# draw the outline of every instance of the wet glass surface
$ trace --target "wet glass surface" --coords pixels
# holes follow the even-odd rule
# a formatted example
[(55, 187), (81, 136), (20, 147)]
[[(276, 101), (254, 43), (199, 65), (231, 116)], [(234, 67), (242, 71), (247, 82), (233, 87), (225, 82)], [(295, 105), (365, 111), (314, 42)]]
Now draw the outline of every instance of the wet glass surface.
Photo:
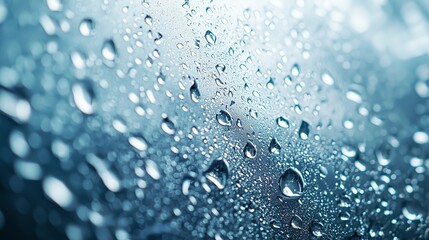
[(423, 0), (403, 1), (337, 1), (249, 1), (65, 0), (0, 0), (0, 239), (338, 239), (429, 239), (429, 29), (429, 3)]

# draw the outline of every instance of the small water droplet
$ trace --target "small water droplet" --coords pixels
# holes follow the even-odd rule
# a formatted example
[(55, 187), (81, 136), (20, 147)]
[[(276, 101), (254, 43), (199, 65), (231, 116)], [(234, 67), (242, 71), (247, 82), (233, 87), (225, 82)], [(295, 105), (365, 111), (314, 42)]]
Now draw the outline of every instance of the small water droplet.
[(205, 172), (205, 177), (211, 182), (219, 189), (221, 190), (225, 188), (228, 177), (228, 172), (229, 170), (227, 162), (222, 159), (216, 159), (218, 160), (214, 160), (207, 170)]
[(73, 98), (74, 102), (78, 109), (83, 113), (89, 115), (94, 113), (95, 109), (95, 92), (93, 88), (93, 83), (88, 80), (83, 80), (85, 81), (80, 81), (74, 84), (72, 88)]
[(173, 122), (167, 117), (165, 118), (163, 118), (163, 120), (161, 124), (161, 127), (164, 132), (170, 135), (173, 135), (175, 132), (175, 126)]
[(299, 137), (304, 140), (308, 139), (309, 135), (309, 124), (305, 121), (303, 120), (301, 123), (301, 125), (299, 129)]
[(414, 142), (416, 142), (418, 144), (425, 144), (429, 142), (429, 136), (426, 132), (420, 131), (418, 131), (413, 134), (413, 138)]
[(289, 199), (296, 199), (302, 196), (304, 189), (305, 184), (302, 176), (300, 171), (294, 168), (289, 168), (280, 176), (279, 180), (279, 184), (280, 190), (284, 197), (288, 198)]
[(245, 146), (243, 150), (245, 157), (250, 158), (252, 159), (256, 157), (257, 153), (257, 150), (255, 144), (251, 143), (253, 142), (248, 141)]
[(102, 51), (101, 50), (102, 55), (106, 60), (111, 61), (115, 60), (117, 53), (116, 46), (113, 40), (111, 39), (107, 39), (109, 40), (105, 40), (103, 44)]
[(200, 92), (198, 88), (197, 82), (195, 80), (194, 82), (190, 89), (190, 94), (192, 101), (197, 103), (198, 101), (199, 103), (200, 97)]
[(79, 26), (79, 30), (80, 32), (83, 36), (87, 36), (94, 35), (95, 31), (94, 32), (95, 26), (95, 24), (93, 20), (89, 18), (86, 18), (82, 20)]
[(224, 110), (220, 110), (220, 112), (216, 115), (216, 119), (219, 124), (223, 126), (231, 126), (232, 122), (232, 118), (229, 112), (228, 112)]
[(276, 138), (272, 138), (272, 139), (269, 145), (269, 151), (274, 154), (280, 154), (281, 148), (281, 147)]
[(207, 30), (205, 34), (205, 37), (206, 41), (210, 44), (208, 45), (213, 45), (215, 44), (217, 39), (215, 35), (209, 30)]

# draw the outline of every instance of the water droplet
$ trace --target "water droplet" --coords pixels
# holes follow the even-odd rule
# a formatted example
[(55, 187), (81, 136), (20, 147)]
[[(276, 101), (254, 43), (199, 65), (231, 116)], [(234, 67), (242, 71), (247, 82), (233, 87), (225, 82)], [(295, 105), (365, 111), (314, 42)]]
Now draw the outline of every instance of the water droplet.
[(280, 154), (281, 148), (281, 147), (276, 138), (272, 138), (272, 139), (269, 145), (269, 151), (274, 154)]
[(223, 74), (225, 72), (226, 66), (223, 64), (217, 64), (215, 67), (219, 75)]
[(175, 132), (175, 126), (173, 122), (167, 117), (165, 118), (164, 118), (161, 124), (161, 127), (164, 132), (170, 135), (173, 135)]
[(159, 170), (158, 166), (155, 161), (151, 160), (146, 160), (145, 165), (146, 171), (151, 178), (155, 180), (159, 180), (161, 178), (161, 174)]
[(128, 128), (127, 124), (126, 124), (125, 120), (120, 117), (115, 118), (112, 122), (113, 128), (118, 131), (118, 132), (123, 133), (127, 132)]
[(152, 26), (153, 20), (153, 19), (150, 15), (146, 15), (146, 17), (144, 19), (145, 23), (149, 26)]
[(347, 99), (348, 99), (356, 103), (360, 103), (362, 102), (362, 98), (360, 94), (357, 92), (353, 90), (350, 90), (346, 92), (346, 95)]
[(8, 91), (4, 90), (0, 88), (0, 111), (4, 113), (13, 119), (18, 122), (23, 123), (27, 122), (30, 118), (32, 110), (31, 109), (30, 103), (28, 101), (13, 94)]
[(91, 80), (83, 80), (85, 81), (80, 81), (74, 84), (72, 88), (73, 97), (76, 107), (83, 113), (89, 115), (94, 113), (95, 109), (95, 91), (94, 91), (92, 82), (89, 81)]
[(214, 160), (207, 170), (205, 172), (205, 177), (211, 182), (219, 189), (221, 190), (225, 188), (228, 177), (228, 172), (229, 170), (227, 162), (222, 159), (216, 159), (218, 160)]
[(357, 157), (358, 150), (354, 147), (349, 145), (343, 145), (341, 148), (341, 153), (346, 157), (351, 160), (355, 160)]
[(317, 237), (321, 237), (323, 235), (322, 232), (323, 228), (323, 224), (317, 221), (312, 221), (310, 224), (310, 231), (313, 236)]
[(405, 217), (406, 218), (412, 221), (422, 219), (423, 215), (423, 208), (421, 207), (416, 203), (406, 202), (404, 205), (403, 209), (402, 207), (402, 212)]
[(428, 134), (422, 131), (418, 131), (413, 134), (413, 140), (418, 144), (425, 144), (429, 142), (429, 138)]
[(301, 125), (299, 129), (299, 137), (304, 140), (308, 139), (309, 135), (309, 124), (305, 121), (303, 120), (301, 123)]
[(223, 110), (219, 110), (221, 111), (216, 115), (216, 119), (219, 124), (223, 126), (231, 126), (232, 122), (232, 118), (228, 111)]
[(276, 121), (276, 122), (279, 127), (285, 128), (289, 128), (289, 121), (283, 117), (281, 116), (277, 118)]
[(114, 192), (118, 192), (121, 188), (121, 183), (117, 176), (108, 168), (108, 166), (105, 161), (104, 161), (95, 155), (93, 154), (89, 154), (86, 156), (88, 163), (89, 163), (94, 167), (97, 173), (101, 179), (103, 183), (110, 191)]
[(207, 30), (205, 34), (205, 38), (206, 40), (209, 44), (210, 45), (214, 45), (216, 43), (216, 39), (217, 40), (215, 35), (209, 30)]
[(47, 5), (49, 9), (49, 10), (54, 11), (61, 11), (63, 7), (63, 5), (61, 1), (62, 0), (47, 0), (46, 3), (47, 1)]
[(291, 69), (291, 75), (296, 77), (297, 76), (300, 74), (300, 69), (298, 64), (294, 64)]
[(270, 223), (271, 226), (275, 229), (280, 229), (281, 227), (281, 226), (280, 222), (276, 220), (272, 220)]
[(381, 145), (375, 150), (375, 155), (378, 161), (381, 166), (385, 166), (389, 164), (391, 161), (393, 153), (393, 149), (392, 146), (386, 143), (385, 143)]
[(82, 20), (79, 26), (79, 30), (80, 32), (83, 36), (87, 36), (94, 35), (95, 31), (94, 32), (95, 26), (95, 24), (93, 20), (89, 18), (86, 18)]
[(257, 153), (257, 150), (255, 144), (251, 143), (253, 142), (248, 141), (245, 146), (243, 150), (245, 157), (250, 158), (252, 159), (256, 157)]
[(268, 82), (267, 81), (266, 87), (271, 90), (274, 88), (274, 80), (271, 76)]
[(341, 221), (346, 221), (350, 220), (350, 214), (347, 212), (343, 212), (339, 214), (339, 217)]
[(194, 82), (190, 89), (190, 94), (192, 101), (197, 103), (198, 101), (199, 103), (200, 95), (200, 94), (197, 83), (195, 80)]
[(111, 61), (115, 60), (117, 53), (116, 47), (114, 41), (111, 39), (107, 39), (109, 40), (104, 41), (102, 49), (102, 55), (106, 60)]
[(128, 138), (128, 140), (129, 144), (135, 148), (135, 149), (140, 151), (144, 151), (146, 150), (148, 146), (145, 140), (141, 137), (138, 137), (132, 136)]
[(289, 168), (280, 176), (279, 180), (279, 184), (280, 190), (284, 197), (288, 198), (289, 199), (296, 199), (302, 196), (304, 189), (305, 184), (302, 176), (300, 171), (294, 168)]
[(72, 193), (69, 189), (63, 182), (56, 178), (51, 176), (49, 176), (44, 179), (43, 184), (43, 189), (45, 193), (49, 198), (60, 206), (64, 208), (69, 208), (73, 205), (74, 197)]
[(290, 224), (292, 228), (297, 229), (302, 229), (303, 227), (303, 222), (301, 218), (298, 216), (296, 215), (292, 217)]
[(334, 80), (332, 76), (328, 73), (324, 72), (326, 73), (323, 73), (321, 77), (323, 82), (327, 85), (332, 85), (334, 84)]

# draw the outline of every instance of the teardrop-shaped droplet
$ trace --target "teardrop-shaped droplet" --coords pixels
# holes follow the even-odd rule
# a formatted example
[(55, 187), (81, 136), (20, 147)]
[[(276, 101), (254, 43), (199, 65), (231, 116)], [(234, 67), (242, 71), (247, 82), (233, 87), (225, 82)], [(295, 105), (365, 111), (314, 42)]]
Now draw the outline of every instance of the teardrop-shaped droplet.
[(317, 237), (321, 237), (323, 235), (322, 232), (323, 228), (323, 224), (317, 221), (312, 221), (310, 224), (310, 231), (313, 236)]
[(248, 141), (245, 146), (243, 150), (245, 157), (250, 158), (252, 159), (256, 157), (257, 153), (257, 150), (255, 144), (251, 143), (253, 142)]
[(232, 118), (229, 112), (228, 112), (224, 110), (220, 110), (220, 112), (216, 115), (216, 119), (219, 124), (223, 126), (231, 126), (232, 122)]
[(298, 64), (294, 64), (291, 69), (291, 75), (295, 77), (299, 75), (300, 73), (300, 68)]
[(207, 30), (205, 34), (205, 38), (207, 42), (211, 45), (214, 45), (216, 42), (216, 36), (209, 30)]
[(292, 217), (290, 224), (292, 228), (297, 229), (302, 229), (303, 227), (303, 222), (301, 218), (298, 216), (296, 215)]
[(200, 94), (197, 83), (195, 80), (194, 82), (190, 89), (190, 94), (192, 101), (197, 103), (198, 101), (199, 103), (200, 95)]
[(95, 92), (93, 88), (93, 84), (88, 80), (84, 80), (76, 83), (72, 86), (73, 99), (76, 106), (82, 113), (87, 114), (89, 115), (94, 113), (95, 109)]
[(267, 81), (266, 87), (271, 90), (274, 88), (274, 80), (271, 76), (268, 82)]
[(302, 176), (299, 170), (298, 170), (294, 168), (289, 168), (280, 176), (279, 180), (279, 184), (280, 190), (283, 196), (289, 199), (296, 199), (302, 196), (302, 195), (304, 191), (304, 186), (305, 184)]
[(281, 116), (277, 118), (276, 121), (276, 122), (279, 127), (285, 128), (289, 128), (289, 121), (283, 117)]
[(161, 127), (164, 132), (170, 135), (173, 135), (175, 132), (175, 126), (173, 122), (168, 118), (164, 118), (161, 124)]
[(115, 60), (117, 53), (116, 47), (114, 41), (111, 39), (107, 39), (109, 40), (104, 41), (102, 49), (102, 56), (107, 60), (111, 61)]
[(269, 151), (274, 154), (280, 154), (281, 148), (281, 147), (276, 138), (272, 138), (272, 139), (269, 146)]
[(94, 34), (95, 24), (93, 20), (89, 18), (86, 18), (82, 20), (79, 26), (79, 29), (80, 33), (84, 36), (89, 36)]
[(215, 67), (219, 75), (223, 74), (225, 72), (226, 66), (223, 64), (217, 64)]
[(227, 162), (221, 159), (218, 159), (213, 161), (209, 168), (205, 171), (205, 177), (217, 187), (217, 188), (221, 190), (225, 188), (228, 177), (228, 172), (229, 170)]
[(299, 129), (299, 137), (304, 140), (308, 139), (309, 135), (309, 125), (306, 121), (302, 121), (301, 124), (300, 128)]

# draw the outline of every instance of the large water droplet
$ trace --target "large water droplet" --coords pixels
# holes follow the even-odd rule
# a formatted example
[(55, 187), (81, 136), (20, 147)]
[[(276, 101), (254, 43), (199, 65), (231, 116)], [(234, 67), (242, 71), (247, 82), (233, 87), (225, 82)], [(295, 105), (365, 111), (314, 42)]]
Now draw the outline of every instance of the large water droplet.
[(272, 139), (269, 146), (269, 151), (274, 154), (280, 154), (281, 148), (281, 147), (276, 138), (272, 138)]
[(245, 146), (243, 150), (245, 157), (250, 158), (252, 159), (256, 157), (257, 153), (257, 150), (255, 144), (251, 143), (253, 142), (248, 141)]
[(291, 75), (296, 77), (297, 76), (300, 74), (300, 69), (298, 64), (294, 64), (291, 69)]
[(305, 184), (302, 176), (299, 170), (298, 170), (294, 168), (289, 168), (280, 176), (279, 180), (279, 184), (280, 190), (283, 196), (289, 199), (296, 199), (302, 196), (304, 189)]
[(216, 159), (218, 160), (214, 160), (207, 170), (205, 172), (205, 177), (216, 186), (220, 190), (224, 189), (228, 178), (228, 172), (229, 170), (227, 162), (222, 159)]
[(94, 34), (95, 24), (93, 20), (89, 18), (86, 18), (82, 20), (79, 26), (79, 29), (80, 33), (84, 36), (89, 36)]
[(102, 56), (107, 60), (111, 61), (115, 60), (117, 53), (116, 47), (114, 41), (111, 39), (107, 39), (109, 40), (104, 41), (102, 49)]
[(216, 39), (217, 39), (215, 35), (209, 30), (207, 30), (205, 34), (205, 38), (206, 40), (209, 44), (210, 45), (214, 45), (216, 43)]
[(229, 112), (223, 110), (219, 110), (221, 111), (216, 115), (216, 119), (219, 124), (223, 126), (231, 126), (232, 122), (232, 118)]
[(283, 117), (281, 116), (277, 118), (276, 121), (277, 125), (283, 128), (289, 128), (289, 121)]
[(322, 232), (323, 228), (323, 224), (317, 221), (312, 221), (310, 224), (310, 231), (313, 236), (317, 237), (321, 237), (323, 235)]
[(197, 83), (195, 80), (194, 82), (190, 89), (190, 95), (193, 102), (199, 102), (200, 96), (200, 94)]
[(84, 80), (86, 81), (80, 81), (74, 84), (72, 88), (73, 98), (74, 102), (77, 107), (82, 113), (87, 114), (89, 115), (94, 113), (95, 109), (95, 92), (93, 88), (93, 84), (88, 80)]
[(43, 189), (46, 195), (53, 201), (59, 205), (64, 208), (69, 208), (73, 205), (74, 198), (73, 194), (69, 189), (63, 182), (58, 179), (54, 177), (49, 176), (44, 179), (43, 184)]
[(328, 73), (324, 72), (326, 73), (323, 73), (321, 77), (323, 82), (328, 85), (332, 85), (334, 84), (334, 80), (332, 76)]
[(403, 209), (402, 207), (402, 212), (404, 216), (408, 219), (412, 221), (421, 219), (423, 216), (423, 209), (416, 203), (407, 202), (406, 204), (405, 202)]
[(297, 229), (302, 229), (303, 225), (303, 221), (302, 220), (299, 216), (296, 215), (292, 217), (290, 224), (292, 228)]
[(167, 117), (168, 118), (164, 118), (161, 124), (161, 127), (164, 132), (170, 135), (173, 135), (175, 132), (175, 126), (173, 122)]
[(308, 139), (309, 135), (309, 125), (306, 121), (302, 121), (301, 124), (300, 128), (299, 129), (299, 137), (304, 140)]

